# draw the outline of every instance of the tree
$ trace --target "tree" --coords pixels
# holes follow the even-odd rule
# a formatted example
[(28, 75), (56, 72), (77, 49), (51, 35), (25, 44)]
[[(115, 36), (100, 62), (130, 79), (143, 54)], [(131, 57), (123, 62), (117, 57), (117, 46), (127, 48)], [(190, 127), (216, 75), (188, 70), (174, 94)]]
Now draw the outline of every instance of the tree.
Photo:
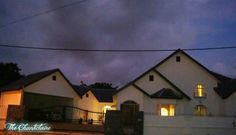
[(21, 70), (16, 63), (2, 63), (1, 61), (0, 66), (0, 87), (8, 84), (19, 79), (20, 78), (24, 76), (21, 74), (20, 73)]
[(118, 87), (114, 87), (113, 88), (112, 83), (101, 82), (97, 82), (95, 83), (90, 85), (90, 87), (100, 89), (115, 89)]

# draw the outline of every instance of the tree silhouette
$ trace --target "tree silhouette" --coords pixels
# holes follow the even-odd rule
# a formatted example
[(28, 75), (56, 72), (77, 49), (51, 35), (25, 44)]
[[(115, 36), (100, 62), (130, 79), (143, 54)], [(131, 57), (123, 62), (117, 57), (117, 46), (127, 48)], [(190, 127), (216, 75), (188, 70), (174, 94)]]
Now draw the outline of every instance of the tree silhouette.
[(100, 89), (115, 89), (118, 87), (114, 87), (113, 88), (112, 83), (101, 82), (97, 82), (95, 83), (90, 85), (90, 87)]
[(20, 75), (20, 70), (21, 70), (16, 63), (2, 63), (1, 61), (0, 66), (0, 87), (8, 84), (19, 79), (20, 78), (24, 76), (21, 73)]

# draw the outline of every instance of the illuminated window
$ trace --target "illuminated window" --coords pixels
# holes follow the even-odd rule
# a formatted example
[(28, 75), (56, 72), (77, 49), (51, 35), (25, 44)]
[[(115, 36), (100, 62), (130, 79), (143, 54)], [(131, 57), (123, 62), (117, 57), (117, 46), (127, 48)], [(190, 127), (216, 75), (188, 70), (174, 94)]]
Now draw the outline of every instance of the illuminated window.
[(195, 89), (194, 96), (197, 97), (206, 97), (206, 92), (205, 94), (204, 86), (201, 84), (197, 84), (196, 87), (196, 91)]
[(206, 116), (207, 114), (207, 107), (203, 105), (197, 105), (195, 108), (195, 115), (200, 116)]
[(175, 106), (170, 104), (168, 105), (160, 105), (159, 108), (159, 115), (162, 116), (174, 116), (175, 114)]

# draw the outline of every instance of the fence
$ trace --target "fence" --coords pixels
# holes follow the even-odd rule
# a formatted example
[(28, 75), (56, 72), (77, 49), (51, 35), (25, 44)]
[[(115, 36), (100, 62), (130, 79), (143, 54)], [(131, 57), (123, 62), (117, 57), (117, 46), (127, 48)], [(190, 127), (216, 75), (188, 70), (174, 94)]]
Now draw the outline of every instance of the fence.
[(235, 135), (236, 133), (236, 117), (231, 116), (218, 117), (220, 116), (206, 116), (202, 117), (190, 115), (183, 116), (185, 115), (180, 116), (166, 117), (154, 115), (146, 114), (144, 116), (144, 134), (151, 135), (159, 135), (157, 134), (164, 135), (224, 135), (222, 134), (229, 135)]
[(87, 110), (82, 109), (77, 107), (69, 106), (51, 106), (49, 107), (33, 109), (27, 109), (26, 114), (26, 119), (30, 121), (38, 121), (57, 122), (68, 122), (82, 124), (104, 124), (105, 116), (105, 114), (101, 112), (95, 112)]

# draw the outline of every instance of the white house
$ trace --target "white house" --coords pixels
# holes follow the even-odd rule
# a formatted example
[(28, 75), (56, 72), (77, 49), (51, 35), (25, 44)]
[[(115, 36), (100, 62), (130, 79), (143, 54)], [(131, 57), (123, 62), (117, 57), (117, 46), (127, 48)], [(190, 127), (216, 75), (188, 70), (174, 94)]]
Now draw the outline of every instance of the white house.
[(124, 109), (144, 111), (144, 135), (182, 135), (186, 134), (191, 135), (236, 135), (236, 80), (211, 71), (202, 65), (182, 50), (179, 49), (165, 59), (144, 73), (134, 80), (130, 82), (120, 89), (119, 92), (114, 95), (117, 99), (117, 109)]
[(92, 88), (88, 86), (81, 84), (83, 85), (74, 85), (74, 87), (78, 93), (80, 97), (80, 99), (78, 103), (78, 107), (84, 110), (89, 111), (87, 112), (89, 113), (85, 114), (78, 113), (79, 117), (85, 119), (93, 119), (96, 123), (96, 121), (100, 122), (105, 120), (105, 117), (104, 117), (107, 110), (116, 110), (116, 99), (113, 98), (113, 95), (116, 91), (116, 89), (102, 89)]
[[(0, 89), (0, 117), (1, 125), (4, 125), (5, 119), (6, 121), (8, 105), (23, 105), (28, 108), (27, 109), (26, 111), (30, 111), (30, 109), (40, 108), (44, 108), (54, 106), (60, 105), (63, 106), (77, 106), (78, 104), (79, 97), (76, 91), (70, 83), (59, 69), (52, 69), (54, 70), (50, 70), (31, 74), (16, 81)], [(28, 117), (32, 116), (31, 112), (28, 112)]]
[[(113, 96), (115, 89), (94, 89), (87, 87), (84, 89), (79, 86), (72, 85), (69, 81), (59, 69), (54, 69), (30, 74), (4, 87), (0, 88), (0, 129), (3, 129), (6, 121), (7, 115), (8, 105), (17, 105), (25, 107), (25, 116), (26, 120), (30, 120), (34, 119), (44, 120), (47, 114), (54, 119), (65, 119), (74, 120), (78, 121), (80, 118), (84, 120), (92, 119), (94, 120), (104, 120), (104, 114), (106, 110), (115, 109), (115, 101), (112, 96)], [(39, 115), (45, 115), (35, 118), (36, 114)]]

